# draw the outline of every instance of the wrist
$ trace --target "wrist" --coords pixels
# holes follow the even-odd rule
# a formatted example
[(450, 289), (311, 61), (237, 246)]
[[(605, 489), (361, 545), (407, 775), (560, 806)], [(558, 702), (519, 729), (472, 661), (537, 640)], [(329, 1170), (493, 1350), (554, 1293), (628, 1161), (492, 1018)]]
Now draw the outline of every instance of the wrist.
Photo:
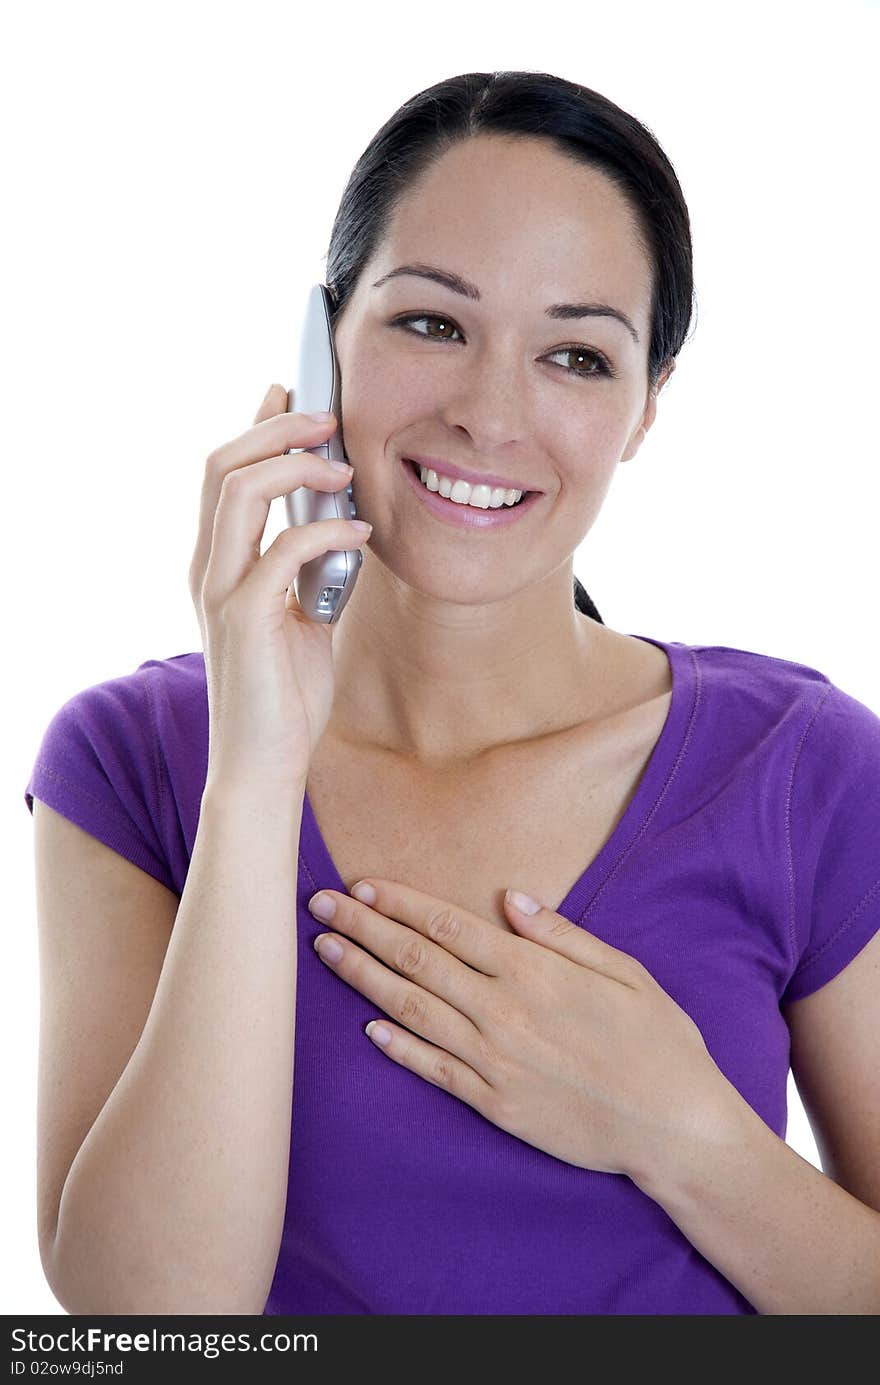
[(756, 1122), (763, 1124), (757, 1114), (723, 1073), (713, 1063), (714, 1077), (686, 1100), (675, 1104), (676, 1118), (673, 1124), (651, 1143), (639, 1168), (630, 1173), (630, 1178), (643, 1192), (668, 1209), (694, 1192), (739, 1148), (744, 1147)]
[(268, 815), (277, 820), (301, 813), (306, 789), (307, 776), (280, 784), (276, 782), (269, 783), (251, 776), (233, 774), (219, 770), (209, 770), (202, 793), (201, 810), (226, 816), (243, 815)]

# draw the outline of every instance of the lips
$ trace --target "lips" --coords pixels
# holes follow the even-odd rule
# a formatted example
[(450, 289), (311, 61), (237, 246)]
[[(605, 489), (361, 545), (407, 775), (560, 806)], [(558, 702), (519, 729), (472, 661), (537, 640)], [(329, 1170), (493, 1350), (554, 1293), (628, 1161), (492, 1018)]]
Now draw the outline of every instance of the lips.
[(402, 461), (412, 468), (421, 485), (420, 471), (423, 467), (427, 470), (436, 470), (439, 477), (446, 476), (455, 484), (457, 479), (464, 479), (470, 486), (486, 485), (493, 489), (521, 489), (521, 500), (517, 504), (531, 496), (544, 493), (510, 485), (504, 485), (488, 480), (471, 481), (464, 477), (460, 478), (449, 471), (438, 470), (428, 462), (422, 462), (405, 456)]
[(525, 523), (530, 512), (544, 500), (543, 491), (526, 494), (515, 505), (492, 508), (473, 507), (469, 504), (457, 504), (450, 498), (445, 498), (422, 483), (419, 477), (416, 463), (412, 460), (400, 457), (406, 478), (421, 506), (446, 526), (474, 535)]

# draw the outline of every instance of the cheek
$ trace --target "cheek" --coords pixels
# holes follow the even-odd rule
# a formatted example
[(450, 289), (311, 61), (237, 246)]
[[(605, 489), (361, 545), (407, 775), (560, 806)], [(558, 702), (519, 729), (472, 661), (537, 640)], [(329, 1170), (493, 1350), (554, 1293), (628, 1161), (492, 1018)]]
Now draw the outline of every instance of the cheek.
[[(576, 491), (587, 493), (600, 486), (604, 495), (631, 432), (630, 414), (622, 409), (611, 410), (599, 401), (589, 410), (585, 409), (575, 416), (568, 415), (565, 430), (560, 434), (558, 429), (551, 450), (560, 460), (560, 470)], [(548, 439), (553, 435), (549, 429), (545, 435)]]
[(580, 420), (577, 428), (567, 429), (564, 438), (554, 440), (553, 453), (557, 460), (560, 489), (559, 499), (570, 513), (573, 529), (586, 532), (598, 515), (616, 473), (616, 467), (624, 446), (623, 423), (606, 417)]
[(346, 439), (356, 436), (374, 446), (377, 442), (382, 446), (413, 414), (417, 403), (400, 371), (387, 361), (364, 353), (358, 357), (358, 364), (348, 375), (342, 374), (342, 413)]

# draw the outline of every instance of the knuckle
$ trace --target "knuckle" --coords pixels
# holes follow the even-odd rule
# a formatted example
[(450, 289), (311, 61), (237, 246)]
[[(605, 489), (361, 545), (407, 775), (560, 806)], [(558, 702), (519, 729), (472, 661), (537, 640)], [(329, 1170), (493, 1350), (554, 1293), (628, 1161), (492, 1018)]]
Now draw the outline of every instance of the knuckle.
[(428, 937), (439, 943), (454, 941), (458, 936), (461, 930), (460, 922), (453, 912), (446, 908), (440, 908), (433, 911), (427, 919), (426, 928)]
[(433, 1061), (431, 1075), (431, 1079), (436, 1085), (454, 1093), (455, 1087), (454, 1066), (446, 1055), (440, 1053)]
[(221, 617), (222, 612), (220, 602), (206, 585), (203, 585), (199, 595), (200, 604), (206, 618), (210, 618), (211, 624), (216, 627)]
[(648, 970), (636, 957), (624, 956), (617, 962), (620, 978), (631, 986), (638, 986), (653, 983), (654, 979), (652, 975)]
[[(363, 925), (367, 907), (348, 895), (343, 902), (341, 907), (344, 912), (344, 926), (345, 932), (353, 941), (363, 941), (364, 931)], [(331, 923), (326, 923), (326, 927), (332, 927)], [(340, 925), (342, 915), (337, 915), (340, 920)], [(336, 907), (339, 908), (339, 900)]]
[(208, 456), (205, 463), (205, 477), (210, 481), (215, 482), (222, 478), (225, 468), (225, 448), (221, 446), (212, 451)]
[(199, 590), (199, 598), (202, 606), (206, 613), (210, 613), (215, 623), (223, 618), (225, 611), (222, 599), (217, 591), (216, 584), (209, 569), (201, 583)]
[(408, 976), (418, 973), (424, 966), (426, 958), (425, 948), (418, 937), (414, 936), (405, 940), (398, 950), (395, 964), (400, 971)]
[(221, 499), (226, 495), (236, 493), (247, 486), (249, 482), (249, 478), (246, 473), (248, 468), (237, 467), (227, 472), (223, 477), (220, 490)]
[(190, 593), (192, 602), (197, 614), (200, 619), (206, 608), (203, 590), (203, 584), (199, 581), (191, 581), (190, 586)]
[(396, 1016), (405, 1027), (417, 1029), (423, 1023), (425, 1012), (425, 1003), (421, 995), (416, 989), (406, 991), (398, 1003), (396, 1009)]
[(550, 928), (550, 935), (555, 939), (562, 940), (580, 931), (576, 926), (568, 920), (558, 916), (554, 921)]
[(201, 575), (194, 578), (194, 588), (199, 600), (206, 606), (210, 601), (212, 590), (212, 578), (210, 561), (205, 570)]

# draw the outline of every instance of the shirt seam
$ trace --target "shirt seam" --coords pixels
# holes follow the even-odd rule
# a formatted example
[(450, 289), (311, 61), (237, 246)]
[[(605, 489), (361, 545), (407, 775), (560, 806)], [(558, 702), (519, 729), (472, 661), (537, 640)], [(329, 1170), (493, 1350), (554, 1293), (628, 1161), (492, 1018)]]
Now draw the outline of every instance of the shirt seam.
[[(796, 864), (793, 843), (792, 816), (795, 782), (802, 753), (808, 737), (835, 686), (829, 680), (812, 714), (803, 731), (796, 747), (788, 780), (785, 828), (789, 891), (789, 906), (788, 939), (790, 976), (788, 985), (829, 946), (850, 921), (841, 925), (832, 937), (817, 952), (815, 957), (805, 956), (799, 957), (798, 943), (796, 877)], [(803, 935), (808, 942), (811, 934), (810, 921), (808, 917)]]
[[(148, 676), (145, 681), (148, 725), (148, 732), (150, 743), (152, 766), (154, 777), (154, 788), (158, 810), (157, 819), (157, 838), (165, 851), (165, 846), (158, 826), (164, 819), (163, 815), (166, 804), (166, 777), (163, 770), (160, 742), (158, 731), (158, 720), (155, 711), (151, 678)], [(169, 865), (169, 874), (173, 875)]]
[(880, 879), (878, 879), (857, 904), (853, 908), (847, 918), (842, 922), (831, 936), (812, 954), (805, 957), (798, 966), (791, 976), (789, 984), (801, 978), (837, 941), (852, 925), (870, 902), (880, 891)]
[(86, 799), (106, 819), (124, 828), (128, 825), (124, 814), (118, 813), (107, 805), (104, 801), (94, 796), (80, 783), (69, 779), (61, 774), (45, 761), (37, 760), (34, 767), (38, 771), (64, 787), (75, 795)]
[(642, 840), (668, 794), (687, 754), (697, 720), (702, 697), (702, 671), (693, 649), (687, 647), (684, 652), (690, 657), (691, 663), (693, 695), (687, 722), (678, 751), (663, 781), (658, 787), (654, 801), (647, 811), (644, 820), (629, 845), (623, 848), (617, 860), (609, 869), (605, 877), (597, 887), (592, 897), (578, 914), (577, 923), (582, 925), (596, 909), (602, 895)]

